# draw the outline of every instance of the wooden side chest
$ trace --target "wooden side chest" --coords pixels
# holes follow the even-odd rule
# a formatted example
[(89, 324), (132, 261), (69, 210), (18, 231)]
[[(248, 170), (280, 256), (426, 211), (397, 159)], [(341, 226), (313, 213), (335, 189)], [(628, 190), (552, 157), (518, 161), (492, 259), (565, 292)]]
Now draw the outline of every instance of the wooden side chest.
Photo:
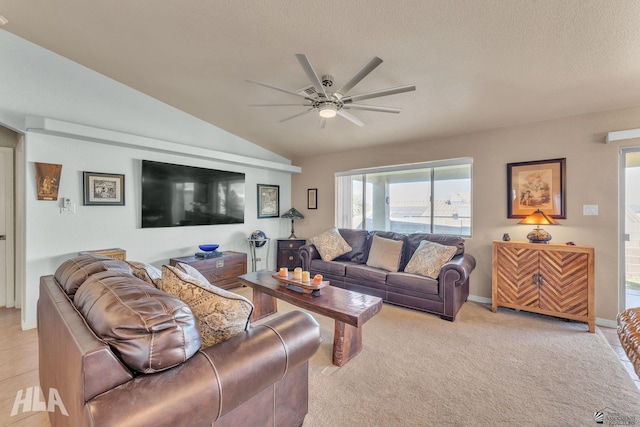
[(586, 245), (538, 244), (523, 242), (511, 242), (493, 241), (492, 277), (492, 307), (493, 313), (501, 306), (586, 322), (590, 332), (595, 332), (594, 293), (594, 248)]
[(179, 257), (170, 259), (170, 265), (175, 266), (178, 262), (188, 264), (197, 269), (211, 284), (224, 289), (229, 289), (242, 286), (237, 277), (247, 273), (247, 257), (246, 253), (235, 252), (231, 251), (224, 251), (221, 256), (208, 258), (202, 258), (194, 256)]
[(277, 268), (287, 267), (290, 271), (297, 267), (301, 267), (302, 263), (299, 256), (299, 248), (306, 244), (306, 239), (277, 239)]

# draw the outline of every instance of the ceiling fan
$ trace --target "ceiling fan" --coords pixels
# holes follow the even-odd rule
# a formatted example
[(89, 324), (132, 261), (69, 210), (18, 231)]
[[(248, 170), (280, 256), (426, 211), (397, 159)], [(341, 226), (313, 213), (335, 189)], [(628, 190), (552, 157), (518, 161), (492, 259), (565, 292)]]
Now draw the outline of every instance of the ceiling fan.
[(361, 68), (342, 85), (338, 90), (332, 91), (334, 80), (332, 75), (323, 75), (320, 79), (305, 54), (295, 54), (296, 57), (312, 85), (295, 92), (252, 80), (246, 80), (251, 83), (299, 97), (303, 99), (299, 103), (287, 104), (250, 104), (250, 106), (299, 106), (308, 107), (306, 110), (278, 121), (284, 122), (314, 111), (318, 111), (320, 118), (320, 128), (324, 128), (327, 119), (338, 115), (359, 126), (364, 126), (365, 123), (345, 110), (363, 110), (398, 114), (402, 110), (398, 108), (358, 104), (354, 102), (396, 94), (415, 90), (415, 85), (408, 85), (353, 95), (347, 95), (350, 90), (383, 62), (379, 57), (374, 56)]

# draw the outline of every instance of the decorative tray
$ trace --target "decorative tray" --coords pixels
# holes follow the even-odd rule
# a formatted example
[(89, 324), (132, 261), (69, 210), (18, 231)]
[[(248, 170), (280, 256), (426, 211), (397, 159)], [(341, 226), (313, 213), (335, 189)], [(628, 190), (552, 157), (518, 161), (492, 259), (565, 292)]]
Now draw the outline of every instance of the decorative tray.
[(321, 289), (325, 287), (331, 283), (328, 281), (321, 281), (320, 284), (315, 285), (312, 280), (303, 283), (301, 279), (293, 279), (293, 273), (290, 272), (286, 278), (281, 276), (277, 273), (273, 274), (272, 276), (275, 280), (279, 282), (281, 286), (285, 286), (289, 289), (295, 290), (300, 292), (308, 294), (312, 294), (319, 293)]

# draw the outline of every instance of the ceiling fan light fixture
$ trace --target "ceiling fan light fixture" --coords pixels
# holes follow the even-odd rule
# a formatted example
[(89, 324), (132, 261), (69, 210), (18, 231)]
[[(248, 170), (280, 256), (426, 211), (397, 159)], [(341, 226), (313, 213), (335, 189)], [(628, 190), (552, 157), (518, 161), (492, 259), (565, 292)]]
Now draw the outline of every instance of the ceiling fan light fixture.
[(335, 117), (337, 113), (337, 109), (335, 105), (332, 103), (326, 103), (324, 104), (319, 106), (318, 108), (320, 117), (325, 118), (331, 118)]

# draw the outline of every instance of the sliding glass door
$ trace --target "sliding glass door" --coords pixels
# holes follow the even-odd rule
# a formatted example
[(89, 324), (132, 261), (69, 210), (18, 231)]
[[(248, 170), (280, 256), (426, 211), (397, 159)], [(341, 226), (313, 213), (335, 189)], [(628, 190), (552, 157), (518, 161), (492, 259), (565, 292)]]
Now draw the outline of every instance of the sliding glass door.
[(621, 272), (624, 288), (621, 294), (620, 308), (640, 307), (640, 177), (640, 147), (621, 150), (621, 173), (620, 178), (621, 198), (621, 221), (623, 254), (621, 264)]

